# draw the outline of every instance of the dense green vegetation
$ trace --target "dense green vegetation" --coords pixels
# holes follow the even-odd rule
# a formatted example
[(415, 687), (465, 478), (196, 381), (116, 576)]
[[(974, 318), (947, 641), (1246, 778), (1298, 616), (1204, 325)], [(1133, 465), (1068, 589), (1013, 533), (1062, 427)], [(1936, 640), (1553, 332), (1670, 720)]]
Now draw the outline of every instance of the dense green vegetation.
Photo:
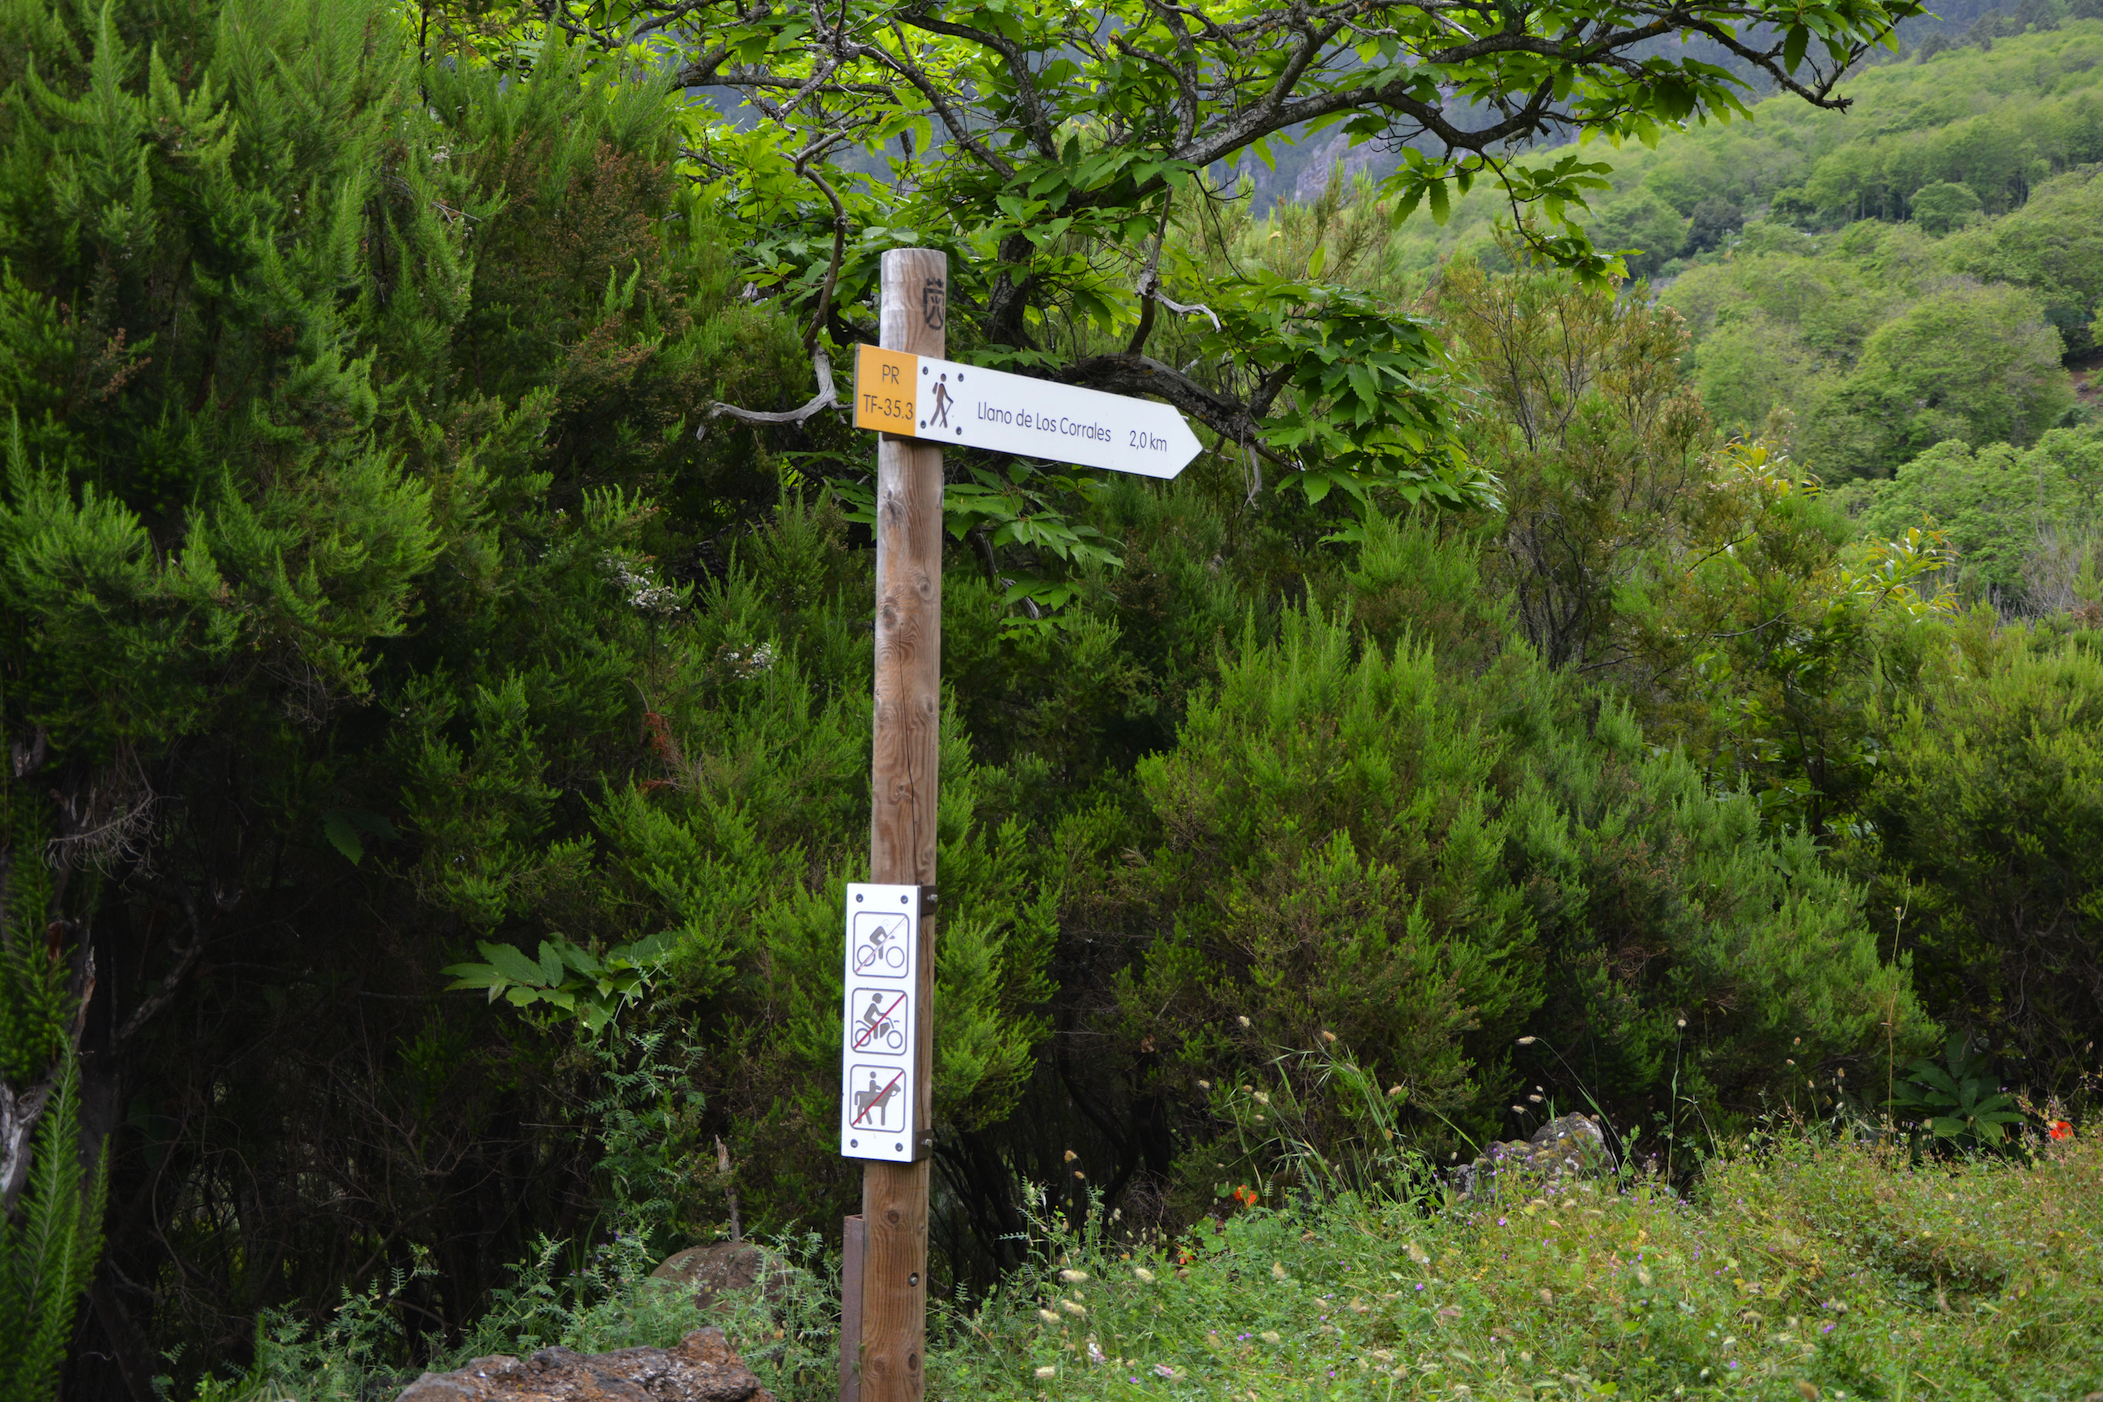
[[(1552, 1241), (1508, 1277), (1481, 1276), (1499, 1239), (1466, 1214), (1427, 1219), (1432, 1165), (1593, 1106), (1630, 1165), (1624, 1197), (1598, 1189), (1594, 1263), (1629, 1233), (1771, 1260), (1835, 1200), (1912, 1201), (1944, 1154), (2034, 1148), (2040, 1116), (2087, 1115), (2103, 1018), (2103, 603), (2097, 584), (2099, 431), (2076, 401), (2099, 292), (2086, 161), (2102, 24), (2049, 1), (2024, 34), (1862, 73), (1847, 117), (1821, 112), (1823, 67), (1753, 121), (1676, 129), (1726, 107), (1718, 79), (1646, 57), (1640, 81), (1558, 58), (1579, 96), (1541, 127), (1588, 125), (1624, 140), (1593, 228), (1673, 247), (1658, 288), (1615, 287), (1575, 234), (1584, 172), (1505, 169), (1491, 141), (1264, 218), (1202, 181), (1173, 100), (1102, 55), (1061, 72), (1059, 140), (1034, 145), (1013, 87), (965, 40), (931, 48), (1020, 175), (934, 139), (919, 89), (851, 90), (740, 125), (684, 98), (729, 80), (666, 33), (637, 48), (595, 7), (393, 6), (375, 0), (0, 6), (0, 1087), (30, 1152), (9, 1150), (0, 1321), (33, 1343), (23, 1395), (48, 1391), (63, 1353), (71, 1396), (148, 1399), (257, 1384), (352, 1396), (366, 1375), (524, 1339), (612, 1345), (679, 1322), (633, 1278), (668, 1249), (733, 1229), (823, 1251), (859, 1176), (833, 1152), (840, 885), (866, 873), (871, 609), (867, 443), (822, 404), (785, 424), (712, 411), (786, 410), (865, 335), (874, 258), (924, 241), (949, 249), (953, 355), (1072, 379), (1166, 389), (1214, 446), (1173, 485), (956, 453), (945, 582), (935, 1276), (956, 1327), (949, 1375), (1021, 1384), (1030, 1366), (1074, 1367), (1036, 1326), (1060, 1251), (1103, 1263), (1192, 1250), (1186, 1313), (1156, 1355), (1107, 1349), (1211, 1378), (1203, 1330), (1293, 1337), (1231, 1365), (1295, 1388), (1336, 1368), (1374, 1386), (1359, 1336), (1322, 1335), (1319, 1298), (1352, 1273), (1409, 1272), (1409, 1241), (1462, 1301), (1457, 1346), (1485, 1387), (1521, 1352), (1627, 1391), (1718, 1388), (1727, 1296), (1692, 1279), (1673, 1304), (1614, 1275), (1586, 1299), (1606, 1313), (1502, 1320), (1581, 1286)], [(1870, 1281), (1850, 1309), (1935, 1332), (1968, 1378), (2047, 1347), (2046, 1323), (1932, 1318), (1875, 1209), (1819, 1227)], [(1900, 9), (1829, 5), (1764, 59), (1778, 81), (1860, 55)], [(2069, 1214), (2087, 1148), (1970, 1180)], [(1880, 1395), (1904, 1344), (1820, 1352), (1802, 1366), (1853, 1394)], [(1986, 1302), (2049, 1227), (1974, 1225)], [(1785, 1382), (1782, 1300), (1818, 1276), (1749, 1276), (1781, 1290), (1738, 1336)], [(1284, 1269), (1278, 1316), (1218, 1313), (1253, 1251)], [(1380, 1384), (1427, 1387), (1409, 1309), (1387, 1309)], [(1956, 1126), (1896, 1162), (1848, 1146), (1888, 1122)], [(1379, 65), (1342, 43), (1310, 83), (1357, 102)], [(1541, 198), (1529, 229), (1491, 234), (1483, 192), (1500, 181)], [(825, 1352), (823, 1288), (813, 1284), (776, 1366)], [(810, 62), (810, 33), (769, 10), (744, 44)], [(1743, 1147), (1811, 1088), (1826, 1130)], [(1291, 1108), (1293, 1134), (1250, 1133), (1257, 1084)], [(1941, 1052), (1971, 1100), (1936, 1101), (1915, 1059)], [(2096, 1281), (2068, 1266), (2061, 1321), (2092, 1319)], [(1073, 37), (1040, 15), (1003, 18), (1045, 53)], [(1120, 1331), (1154, 1298), (1123, 1284), (1104, 1302)], [(1454, 72), (1494, 77), (1501, 59), (1448, 55)]]

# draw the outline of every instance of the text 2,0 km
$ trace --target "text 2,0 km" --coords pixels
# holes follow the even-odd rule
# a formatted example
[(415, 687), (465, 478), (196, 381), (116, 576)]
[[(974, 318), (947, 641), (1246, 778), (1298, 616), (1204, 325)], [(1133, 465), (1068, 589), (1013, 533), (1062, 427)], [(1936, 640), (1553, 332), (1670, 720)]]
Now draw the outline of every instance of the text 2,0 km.
[(1157, 452), (1166, 452), (1169, 446), (1166, 439), (1143, 431), (1130, 430), (1128, 447)]

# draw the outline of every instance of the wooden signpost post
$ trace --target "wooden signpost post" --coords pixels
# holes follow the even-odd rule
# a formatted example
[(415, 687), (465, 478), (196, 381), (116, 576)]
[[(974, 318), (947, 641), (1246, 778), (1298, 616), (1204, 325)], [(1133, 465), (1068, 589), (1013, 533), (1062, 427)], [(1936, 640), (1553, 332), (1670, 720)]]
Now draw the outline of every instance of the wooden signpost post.
[(1167, 406), (947, 362), (947, 256), (935, 250), (903, 249), (882, 256), (879, 348), (858, 348), (854, 422), (877, 431), (875, 672), (870, 883), (847, 888), (840, 1151), (865, 1161), (862, 1215), (846, 1221), (840, 1372), (840, 1402), (919, 1402), (924, 1393), (934, 950), (944, 442), (1164, 477), (1174, 477), (1201, 447), (1179, 413)]

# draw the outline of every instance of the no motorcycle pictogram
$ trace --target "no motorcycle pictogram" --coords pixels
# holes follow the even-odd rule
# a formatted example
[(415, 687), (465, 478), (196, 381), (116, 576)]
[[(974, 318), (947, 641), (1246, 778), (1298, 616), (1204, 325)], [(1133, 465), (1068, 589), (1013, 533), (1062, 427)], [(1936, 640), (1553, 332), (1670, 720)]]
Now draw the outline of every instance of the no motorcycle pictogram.
[(850, 1000), (850, 1006), (860, 1005), (861, 1010), (850, 1030), (850, 1050), (858, 1053), (901, 1054), (907, 1045), (906, 1026), (911, 1020), (907, 1011), (908, 993), (901, 989), (856, 988)]

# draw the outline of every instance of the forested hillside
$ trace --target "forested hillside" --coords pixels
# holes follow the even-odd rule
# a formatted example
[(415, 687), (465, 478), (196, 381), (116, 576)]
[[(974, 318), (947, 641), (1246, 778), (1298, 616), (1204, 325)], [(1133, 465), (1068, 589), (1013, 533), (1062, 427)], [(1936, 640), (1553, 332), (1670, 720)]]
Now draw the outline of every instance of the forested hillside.
[[(9, 408), (0, 513), (0, 1189), (0, 1325), (27, 1341), (0, 1373), (24, 1397), (337, 1396), (461, 1349), (557, 1338), (673, 1248), (738, 1233), (821, 1255), (858, 1202), (859, 1166), (836, 1156), (841, 888), (869, 871), (873, 451), (824, 391), (873, 327), (876, 259), (922, 243), (949, 252), (954, 358), (1176, 403), (1208, 448), (1173, 484), (960, 450), (947, 463), (933, 1285), (961, 1310), (1044, 1263), (1052, 1239), (1097, 1252), (1329, 1192), (1308, 1156), (1417, 1177), (1580, 1106), (1601, 1115), (1628, 1170), (1687, 1189), (1697, 1152), (1787, 1120), (1897, 1136), (1923, 1156), (2008, 1154), (2092, 1107), (2103, 1006), (2103, 589), (2097, 584), (2103, 441), (2078, 387), (2103, 296), (2103, 20), (2031, 4), (2030, 31), (1867, 68), (1834, 87), (1911, 6), (1827, 6), (1744, 61), (1782, 92), (1731, 124), (1721, 70), (1441, 48), (1440, 22), (1400, 5), (1313, 71), (1350, 122), (1428, 102), (1402, 48), (1486, 83), (1562, 64), (1531, 124), (1272, 214), (1204, 180), (1256, 139), (1141, 62), (999, 3), (895, 45), (920, 11), (871, 6), (855, 48), (774, 10), (279, 0), (20, 4), (0, 9), (0, 392)], [(1610, 190), (1587, 189), (1545, 137), (1580, 125)], [(1272, 49), (1249, 38), (1235, 82), (1275, 81)], [(701, 91), (740, 93), (765, 120), (725, 123)], [(1707, 1386), (1697, 1359), (1642, 1386)]]

